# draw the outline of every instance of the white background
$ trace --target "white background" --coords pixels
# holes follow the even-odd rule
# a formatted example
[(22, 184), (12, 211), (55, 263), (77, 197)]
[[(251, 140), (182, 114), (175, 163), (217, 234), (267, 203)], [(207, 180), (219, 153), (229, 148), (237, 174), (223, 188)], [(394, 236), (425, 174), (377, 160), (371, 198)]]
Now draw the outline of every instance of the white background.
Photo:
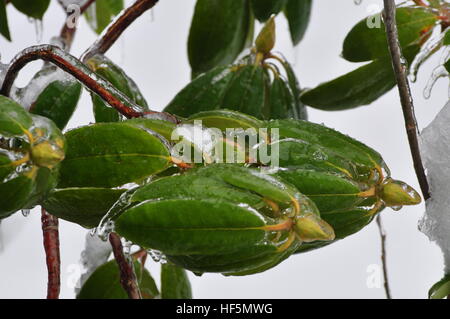
[[(195, 298), (384, 298), (383, 289), (366, 285), (380, 261), (380, 241), (377, 228), (374, 222), (361, 232), (331, 246), (302, 255), (293, 256), (277, 267), (262, 274), (244, 277), (229, 278), (216, 274), (207, 274), (200, 278), (191, 275)], [(127, 30), (123, 37), (107, 55), (121, 65), (138, 84), (153, 109), (161, 110), (181, 88), (189, 82), (190, 74), (186, 51), (186, 43), (195, 0), (161, 0), (152, 13), (148, 12)], [(320, 0), (315, 2), (310, 26), (303, 42), (294, 50), (291, 46), (285, 18), (278, 18), (278, 49), (295, 63), (295, 70), (304, 87), (312, 87), (357, 68), (357, 64), (347, 62), (339, 57), (345, 35), (356, 22), (368, 15), (368, 7), (375, 4), (381, 7), (382, 0), (364, 0), (361, 5), (355, 6), (352, 0)], [(417, 223), (423, 213), (424, 204), (397, 212), (387, 209), (383, 213), (387, 233), (389, 276), (394, 298), (425, 298), (431, 285), (442, 277), (442, 258), (439, 249), (417, 230)], [(371, 105), (344, 112), (324, 112), (310, 109), (310, 121), (322, 122), (362, 141), (380, 152), (390, 167), (394, 178), (403, 180), (418, 188), (411, 161), (398, 95), (395, 89)], [(3, 248), (0, 254), (0, 298), (44, 298), (46, 293), (46, 269), (42, 243), (39, 210), (34, 210), (27, 219), (19, 213), (3, 221), (1, 227)], [(77, 278), (76, 269), (84, 244), (85, 230), (76, 225), (61, 221), (60, 230), (61, 242), (62, 276), (61, 298), (74, 298), (71, 286)], [(447, 101), (448, 80), (441, 80), (436, 86), (431, 99), (425, 100), (421, 94), (432, 70), (439, 61), (436, 57), (425, 64), (412, 88), (416, 104), (416, 112), (420, 127), (424, 128)], [(2, 62), (6, 63), (21, 49), (37, 43), (34, 25), (9, 5), (8, 11), (13, 43), (0, 39)], [(45, 17), (42, 42), (48, 42), (51, 37), (58, 34), (66, 16), (55, 0)], [(72, 52), (78, 56), (95, 40), (95, 35), (82, 19)], [(70, 127), (88, 124), (93, 118), (88, 94), (85, 93)], [(42, 64), (37, 61), (22, 71), (16, 84), (20, 86), (25, 84)], [(149, 263), (150, 271), (158, 277), (158, 264)]]

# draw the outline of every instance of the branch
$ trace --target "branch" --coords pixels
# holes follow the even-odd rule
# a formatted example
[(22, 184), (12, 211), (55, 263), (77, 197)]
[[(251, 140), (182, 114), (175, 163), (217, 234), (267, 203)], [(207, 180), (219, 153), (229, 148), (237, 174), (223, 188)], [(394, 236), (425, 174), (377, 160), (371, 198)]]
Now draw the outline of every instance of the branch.
[(107, 52), (110, 48), (127, 28), (130, 25), (145, 12), (153, 7), (157, 4), (158, 0), (137, 0), (134, 4), (121, 13), (110, 25), (97, 41), (88, 48), (82, 56), (82, 61), (85, 62), (97, 54), (103, 54)]
[(381, 215), (379, 214), (376, 219), (376, 220), (378, 227), (381, 240), (381, 258), (383, 270), (384, 282), (384, 287), (387, 299), (392, 299), (389, 282), (387, 267), (386, 254), (386, 233), (383, 227)]
[(52, 63), (77, 79), (90, 90), (98, 95), (105, 101), (123, 115), (128, 118), (141, 117), (148, 117), (177, 123), (177, 119), (173, 116), (163, 112), (145, 111), (143, 108), (132, 101), (125, 95), (119, 91), (109, 82), (98, 76), (79, 60), (63, 50), (55, 46), (47, 45), (39, 45), (25, 49), (14, 58), (10, 63), (4, 79), (3, 85), (0, 90), (0, 95), (9, 96), (11, 88), (20, 70), (30, 62), (37, 60), (43, 60)]
[(60, 252), (59, 248), (60, 244), (59, 241), (58, 218), (53, 216), (48, 213), (42, 208), (41, 215), (41, 219), (43, 235), (43, 242), (46, 256), (46, 260), (48, 272), (48, 276), (47, 299), (58, 299), (60, 291)]
[(430, 198), (429, 187), (420, 154), (418, 139), (418, 131), (414, 113), (414, 106), (409, 84), (407, 77), (407, 67), (402, 61), (403, 59), (399, 43), (397, 26), (396, 23), (396, 8), (394, 0), (384, 0), (384, 7), (383, 16), (386, 28), (389, 49), (391, 54), (392, 62), (400, 97), (405, 123), (406, 130), (408, 138), (413, 161), (415, 170), (424, 199), (426, 200)]
[[(65, 47), (66, 51), (70, 51), (70, 48), (73, 42), (73, 41), (77, 28), (76, 24), (72, 29), (69, 25), (67, 19), (60, 33), (60, 38), (64, 40), (65, 44)], [(80, 13), (79, 11), (80, 16), (97, 0), (86, 0), (82, 6), (80, 8)], [(67, 17), (71, 16), (70, 15), (68, 11), (68, 7), (65, 6), (63, 2), (59, 1), (61, 5), (67, 14)]]
[(111, 233), (109, 236), (109, 240), (113, 249), (113, 253), (120, 270), (120, 281), (124, 289), (127, 293), (130, 299), (142, 299), (139, 287), (138, 288), (136, 276), (134, 271), (134, 267), (131, 261), (126, 258), (123, 252), (123, 249), (120, 237), (115, 233)]

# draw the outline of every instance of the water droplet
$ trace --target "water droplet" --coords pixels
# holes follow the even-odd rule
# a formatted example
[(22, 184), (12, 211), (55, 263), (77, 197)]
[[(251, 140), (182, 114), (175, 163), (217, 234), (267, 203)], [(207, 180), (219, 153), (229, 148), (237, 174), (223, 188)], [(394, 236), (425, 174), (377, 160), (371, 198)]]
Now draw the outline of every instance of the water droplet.
[(390, 208), (395, 211), (397, 211), (401, 210), (403, 206), (391, 206)]
[(362, 1), (363, 0), (354, 0), (354, 4), (357, 5), (361, 5)]
[(24, 217), (28, 217), (30, 214), (31, 210), (29, 209), (22, 209), (21, 212)]
[(160, 263), (163, 264), (167, 263), (167, 259), (165, 255), (160, 251), (156, 250), (148, 250), (147, 252), (154, 262)]

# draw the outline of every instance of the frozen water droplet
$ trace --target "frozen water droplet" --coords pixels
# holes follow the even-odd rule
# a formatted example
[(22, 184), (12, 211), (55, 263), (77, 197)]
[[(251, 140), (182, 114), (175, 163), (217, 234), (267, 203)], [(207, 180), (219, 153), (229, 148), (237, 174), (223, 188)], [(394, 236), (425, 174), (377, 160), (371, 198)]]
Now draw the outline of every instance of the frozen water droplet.
[(431, 93), (433, 88), (435, 84), (440, 78), (449, 76), (449, 74), (445, 67), (442, 65), (440, 65), (434, 69), (431, 76), (427, 83), (426, 87), (424, 89), (423, 95), (425, 99), (429, 99), (431, 97)]
[(42, 42), (43, 34), (43, 21), (38, 19), (34, 19), (30, 20), (33, 22), (35, 28), (36, 40), (37, 43), (41, 43)]
[(353, 0), (355, 5), (361, 5), (362, 1), (363, 0)]
[(21, 212), (24, 217), (28, 217), (30, 214), (30, 209), (22, 209)]
[(166, 257), (162, 252), (155, 250), (147, 250), (148, 254), (152, 259), (155, 262), (163, 264), (167, 263), (167, 261)]

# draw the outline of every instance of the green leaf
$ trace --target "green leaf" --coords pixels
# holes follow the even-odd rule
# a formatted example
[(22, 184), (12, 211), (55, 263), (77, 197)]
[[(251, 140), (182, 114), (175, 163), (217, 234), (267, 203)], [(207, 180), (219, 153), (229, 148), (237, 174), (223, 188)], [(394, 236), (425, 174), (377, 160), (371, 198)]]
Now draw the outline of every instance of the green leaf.
[(149, 130), (161, 135), (161, 136), (170, 141), (171, 140), (172, 132), (176, 129), (177, 125), (171, 122), (167, 121), (154, 119), (138, 118), (134, 118), (126, 121), (128, 123), (138, 127), (142, 127)]
[(220, 104), (220, 108), (224, 109), (228, 109), (241, 112), (255, 117), (259, 119), (265, 119), (267, 115), (266, 105), (266, 91), (269, 78), (263, 67), (250, 65), (240, 67), (231, 81), (227, 88)]
[(191, 285), (189, 281), (188, 275), (184, 269), (170, 263), (166, 263), (161, 265), (161, 299), (192, 299), (192, 294)]
[(36, 19), (42, 20), (43, 17), (49, 6), (50, 2), (50, 0), (35, 0), (31, 1), (27, 0), (11, 0), (11, 2), (15, 8), (30, 17)]
[[(123, 93), (142, 108), (143, 111), (148, 111), (148, 106), (146, 101), (135, 82), (130, 78), (127, 75), (123, 70), (104, 55), (96, 55), (88, 61), (88, 66), (101, 77), (109, 82), (117, 89)], [(107, 105), (99, 96), (94, 93), (91, 94), (94, 108), (94, 115), (97, 123), (100, 122), (118, 122), (123, 117), (113, 108)]]
[(283, 8), (286, 3), (286, 0), (250, 0), (253, 13), (257, 19), (261, 22), (265, 22), (266, 21), (270, 18), (272, 14), (278, 14)]
[(251, 116), (246, 114), (228, 110), (218, 110), (214, 111), (207, 111), (198, 113), (188, 118), (188, 123), (192, 123), (194, 121), (202, 121), (202, 125), (213, 128), (217, 128), (225, 132), (227, 128), (241, 128), (245, 130), (249, 128), (253, 128), (257, 129), (263, 126), (263, 122)]
[(103, 217), (119, 198), (125, 190), (121, 189), (97, 188), (67, 188), (63, 189), (56, 189), (52, 191), (43, 203), (43, 206), (48, 212), (57, 217), (80, 225), (86, 228), (92, 228), (97, 227)]
[(296, 45), (300, 43), (304, 36), (308, 27), (311, 13), (312, 5), (312, 0), (288, 0), (285, 9), (285, 14), (289, 24), (289, 27), (293, 44)]
[(201, 200), (173, 199), (169, 200), (144, 202), (124, 212), (115, 222), (117, 233), (142, 247), (156, 249), (171, 255), (212, 254), (228, 253), (259, 244), (263, 246), (267, 239), (267, 234), (262, 228), (267, 222), (251, 209), (217, 200)]
[(122, 11), (124, 7), (124, 0), (98, 0), (89, 7), (85, 14), (85, 17), (89, 25), (95, 32), (99, 34), (113, 21), (114, 17)]
[[(221, 273), (226, 276), (234, 275), (238, 276), (258, 273), (274, 267), (288, 257), (302, 245), (297, 240), (294, 244), (283, 252), (278, 252), (274, 246), (257, 246), (250, 248), (227, 254), (211, 255), (202, 255), (174, 256), (168, 255), (167, 259), (183, 268), (188, 269), (196, 273), (203, 273), (208, 272), (217, 273)], [(285, 234), (280, 240), (287, 240)]]
[(13, 213), (25, 207), (29, 197), (33, 191), (35, 185), (32, 176), (25, 176), (24, 174), (5, 182), (0, 183), (0, 219), (7, 217)]
[[(122, 287), (120, 280), (120, 271), (116, 261), (112, 260), (101, 266), (95, 270), (86, 281), (77, 296), (77, 299), (128, 299), (128, 296), (126, 292)], [(142, 297), (145, 299), (153, 299), (159, 295), (159, 293), (153, 278), (147, 270), (141, 266), (139, 262), (135, 261), (134, 264), (135, 271)]]
[[(50, 82), (35, 99), (30, 107), (30, 112), (36, 114), (44, 116), (54, 121), (57, 126), (61, 129), (64, 129), (76, 109), (82, 90), (81, 84), (73, 78), (69, 77), (62, 79), (56, 79)], [(47, 77), (51, 77), (59, 71), (55, 68), (51, 67), (52, 68), (45, 69), (36, 74), (36, 75), (27, 87), (30, 89), (34, 89), (34, 83), (37, 83)]]
[(203, 74), (196, 78), (180, 91), (163, 111), (183, 117), (187, 117), (203, 111), (208, 111), (213, 109), (217, 109), (219, 104), (228, 85), (236, 72), (230, 68), (221, 66), (213, 69)]
[(10, 30), (9, 30), (7, 13), (5, 1), (0, 1), (0, 34), (2, 34), (7, 40), (11, 41)]
[(12, 163), (9, 152), (0, 148), (0, 181), (2, 181), (15, 170), (15, 166)]
[(20, 105), (8, 98), (0, 95), (0, 136), (2, 135), (7, 137), (18, 136), (22, 136), (28, 132), (31, 127), (33, 122), (29, 113), (20, 106)]
[[(344, 41), (342, 56), (347, 60), (353, 62), (361, 62), (373, 60), (390, 55), (389, 54), (384, 23), (381, 22), (381, 26), (370, 28), (368, 24), (368, 20), (364, 19), (357, 24), (349, 33)], [(437, 16), (429, 10), (422, 8), (415, 8), (406, 7), (397, 9), (397, 23), (400, 43), (403, 49), (413, 44), (420, 45), (426, 33), (437, 22)], [(380, 13), (372, 18), (381, 20)]]
[(188, 45), (188, 54), (193, 76), (194, 77), (215, 67), (232, 63), (238, 56), (244, 48), (250, 29), (251, 29), (249, 4), (247, 0), (198, 0), (196, 5), (189, 36)]
[(42, 202), (48, 195), (50, 191), (56, 187), (58, 176), (58, 169), (50, 169), (43, 167), (38, 169), (36, 176), (34, 179), (35, 184), (32, 192), (29, 196), (24, 208), (28, 209), (32, 209), (37, 205), (42, 203)]
[(450, 60), (448, 60), (444, 65), (444, 66), (449, 73), (450, 73)]
[(428, 293), (429, 299), (443, 299), (450, 295), (450, 274), (446, 274), (441, 280), (432, 286)]
[(273, 81), (270, 90), (269, 97), (270, 95), (269, 103), (270, 107), (269, 108), (270, 115), (268, 117), (271, 119), (283, 119), (292, 117), (296, 109), (294, 98), (290, 89), (283, 79), (277, 76)]
[(118, 123), (102, 123), (83, 127), (69, 131), (66, 135), (68, 147), (66, 157), (61, 166), (59, 188), (76, 187), (116, 187), (128, 183), (140, 181), (167, 168), (170, 164), (170, 156), (169, 151), (162, 140), (150, 132), (126, 122)]
[(443, 40), (443, 44), (446, 45), (450, 45), (450, 30), (448, 30), (445, 35)]
[[(301, 101), (305, 104), (312, 107), (324, 110), (332, 111), (349, 109), (364, 105), (368, 105), (386, 93), (394, 87), (396, 83), (391, 63), (390, 57), (385, 57), (376, 60), (334, 80), (321, 84), (317, 87), (311, 90), (305, 91), (301, 96)], [(413, 46), (404, 52), (408, 61), (411, 61), (418, 51), (419, 47)]]
[(301, 91), (299, 82), (295, 73), (291, 65), (286, 61), (284, 61), (283, 66), (286, 72), (289, 85), (291, 91), (294, 99), (295, 107), (290, 117), (291, 118), (303, 120), (307, 120), (308, 116), (306, 106), (302, 103), (300, 99)]

